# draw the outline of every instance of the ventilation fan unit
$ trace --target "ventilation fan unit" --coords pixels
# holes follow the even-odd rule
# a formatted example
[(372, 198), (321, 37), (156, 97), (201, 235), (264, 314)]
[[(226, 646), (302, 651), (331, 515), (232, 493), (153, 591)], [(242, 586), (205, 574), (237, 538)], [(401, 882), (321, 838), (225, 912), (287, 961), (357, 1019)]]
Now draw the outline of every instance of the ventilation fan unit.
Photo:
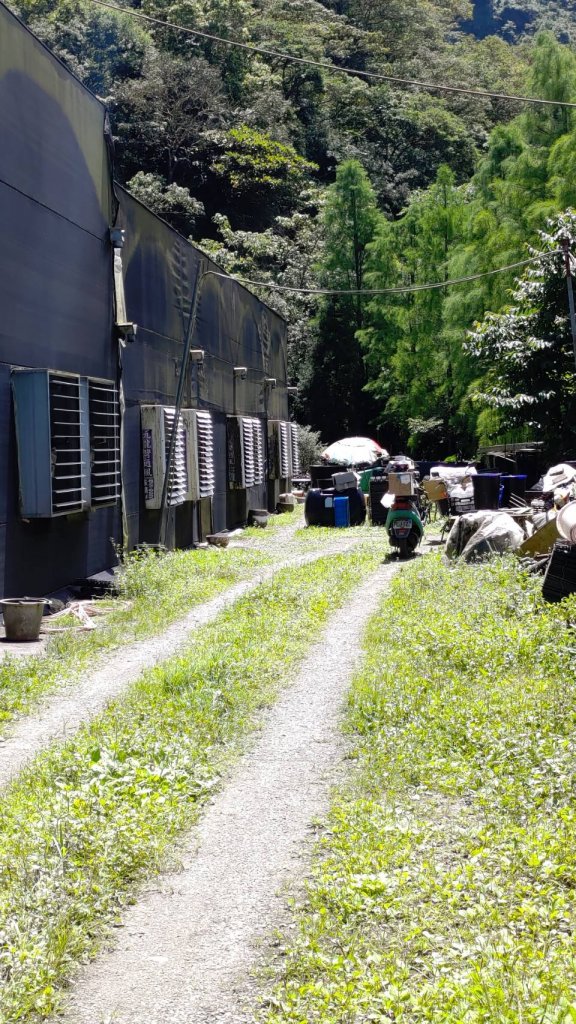
[(187, 500), (196, 501), (213, 496), (215, 485), (213, 428), (211, 413), (201, 410), (183, 410), (181, 414), (186, 436), (187, 473), (188, 481)]
[(120, 430), (120, 415), (117, 389), (107, 382), (89, 379), (88, 384), (90, 439), (91, 502), (93, 506), (100, 506), (117, 502), (121, 495)]
[(264, 435), (262, 423), (258, 418), (252, 418), (253, 448), (254, 460), (255, 484), (261, 484), (265, 479), (265, 466)]
[(291, 423), (279, 420), (270, 420), (269, 425), (270, 465), (270, 478), (275, 479), (285, 479), (291, 477)]
[(229, 488), (250, 488), (263, 482), (265, 475), (264, 434), (261, 421), (255, 417), (235, 416), (228, 416), (227, 421), (228, 478)]
[(84, 511), (90, 507), (90, 437), (88, 383), (87, 378), (41, 370), (14, 370), (12, 375), (20, 484), (21, 515), (26, 518), (54, 517)]
[(254, 448), (254, 435), (253, 422), (252, 418), (246, 417), (241, 417), (241, 423), (244, 475), (244, 486), (247, 488), (254, 486), (256, 482), (256, 464)]
[[(148, 509), (160, 509), (168, 456), (176, 415), (175, 408), (156, 405), (141, 406), (142, 451), (143, 457), (145, 504)], [(181, 414), (178, 419), (176, 440), (168, 486), (168, 506), (178, 506), (186, 501), (189, 488), (188, 481), (186, 431)]]
[(245, 481), (243, 451), (243, 442), (242, 417), (234, 416), (227, 416), (227, 461), (228, 483), (230, 489), (240, 489), (245, 487)]
[(298, 425), (292, 421), (289, 425), (290, 429), (291, 453), (291, 477), (297, 477), (301, 475), (300, 453), (299, 440)]

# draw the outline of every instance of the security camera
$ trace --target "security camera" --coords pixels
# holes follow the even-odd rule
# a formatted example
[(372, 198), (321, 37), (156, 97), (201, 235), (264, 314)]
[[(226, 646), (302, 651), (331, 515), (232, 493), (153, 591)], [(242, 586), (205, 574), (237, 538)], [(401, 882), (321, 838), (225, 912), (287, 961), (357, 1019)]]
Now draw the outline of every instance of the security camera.
[(203, 349), (190, 349), (190, 361), (197, 363), (204, 363), (205, 350)]
[(267, 386), (271, 388), (269, 389), (275, 389), (277, 385), (277, 383), (276, 378), (265, 378), (264, 383)]
[(243, 366), (237, 366), (233, 368), (234, 377), (242, 380), (246, 380), (248, 372), (247, 367)]
[(291, 395), (295, 395), (298, 394), (298, 387), (296, 386), (289, 386), (286, 388), (287, 394)]

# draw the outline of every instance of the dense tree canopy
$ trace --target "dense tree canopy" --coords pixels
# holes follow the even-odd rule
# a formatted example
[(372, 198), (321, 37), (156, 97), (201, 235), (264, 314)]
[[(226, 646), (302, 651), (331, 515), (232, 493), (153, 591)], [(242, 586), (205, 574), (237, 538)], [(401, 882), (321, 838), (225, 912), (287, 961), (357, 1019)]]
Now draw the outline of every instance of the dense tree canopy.
[[(136, 196), (215, 256), (227, 270), (255, 280), (254, 289), (288, 319), (290, 373), (300, 389), (297, 412), (330, 440), (346, 431), (381, 429), (384, 442), (473, 451), (478, 438), (511, 429), (511, 421), (494, 400), (501, 351), (496, 347), (490, 361), (466, 341), (476, 321), (488, 324), (510, 304), (514, 273), (479, 276), (522, 258), (551, 218), (576, 203), (576, 130), (572, 111), (559, 106), (523, 107), (513, 101), (395, 85), (358, 73), (377, 73), (499, 93), (529, 93), (560, 102), (576, 97), (573, 0), (492, 0), (488, 5), (460, 0), (239, 0), (118, 0), (123, 12), (102, 9), (89, 0), (12, 0), (16, 11), (108, 106), (114, 133), (117, 176)], [(345, 290), (445, 282), (456, 277), (473, 278), (466, 284), (392, 296), (313, 295), (314, 288)], [(222, 43), (137, 19), (138, 12), (222, 37)], [(226, 43), (244, 42), (317, 62), (313, 67)], [(301, 294), (274, 290), (274, 283), (309, 289)], [(528, 431), (534, 419), (513, 424)]]

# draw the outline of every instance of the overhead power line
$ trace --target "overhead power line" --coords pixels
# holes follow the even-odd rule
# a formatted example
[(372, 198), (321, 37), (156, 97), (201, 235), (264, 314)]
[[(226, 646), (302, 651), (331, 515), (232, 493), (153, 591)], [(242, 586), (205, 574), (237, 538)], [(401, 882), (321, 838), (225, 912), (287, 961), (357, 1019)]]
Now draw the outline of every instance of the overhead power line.
[(235, 48), (300, 65), (320, 68), (332, 74), (341, 74), (389, 83), (401, 86), (417, 87), (426, 90), (466, 95), (481, 98), (504, 100), (527, 104), (568, 108), (576, 108), (576, 102), (550, 100), (531, 96), (523, 96), (429, 82), (373, 72), (340, 67), (324, 62), (296, 56), (289, 53), (222, 37), (197, 29), (156, 18), (138, 11), (102, 0), (89, 0), (94, 4), (168, 29), (196, 36), (231, 48)]
[(378, 289), (349, 289), (305, 288), (278, 284), (270, 281), (261, 281), (210, 270), (206, 271), (204, 276), (210, 275), (236, 281), (238, 283), (246, 286), (271, 289), (275, 291), (311, 295), (348, 296), (369, 296), (406, 294), (441, 289), (452, 286), (471, 282), (524, 267), (530, 264), (555, 255), (563, 255), (563, 250), (558, 249), (545, 253), (540, 253), (532, 257), (496, 269), (439, 282), (391, 287)]

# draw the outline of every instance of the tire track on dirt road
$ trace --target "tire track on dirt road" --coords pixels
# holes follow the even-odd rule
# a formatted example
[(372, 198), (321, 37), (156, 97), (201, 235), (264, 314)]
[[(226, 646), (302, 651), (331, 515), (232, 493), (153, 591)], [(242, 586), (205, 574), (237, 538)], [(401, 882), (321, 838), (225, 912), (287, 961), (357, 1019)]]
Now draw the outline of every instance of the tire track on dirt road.
[(156, 666), (179, 652), (189, 641), (195, 631), (214, 620), (220, 612), (268, 581), (284, 569), (304, 565), (336, 553), (343, 553), (362, 543), (362, 536), (304, 555), (297, 555), (279, 562), (275, 565), (261, 570), (202, 605), (196, 606), (184, 617), (176, 621), (163, 632), (143, 641), (133, 642), (109, 655), (103, 655), (104, 660), (97, 669), (75, 684), (67, 684), (40, 706), (39, 710), (15, 722), (7, 739), (0, 740), (0, 789), (10, 783), (28, 762), (51, 743), (69, 739), (85, 723), (91, 720), (116, 698), (147, 669)]
[(264, 717), (264, 725), (251, 751), (245, 755), (181, 848), (183, 868), (154, 879), (153, 886), (125, 916), (122, 929), (114, 933), (118, 946), (78, 972), (62, 1021), (66, 1024), (229, 1024), (248, 1024), (257, 992), (250, 973), (260, 957), (256, 945), (281, 923), (284, 911), (281, 888), (300, 879), (306, 863), (307, 836), (313, 820), (327, 811), (330, 791), (346, 748), (338, 726), (346, 692), (362, 651), (362, 631), (400, 565), (389, 562), (360, 583), (353, 597), (334, 615), (304, 661), (297, 678)]

